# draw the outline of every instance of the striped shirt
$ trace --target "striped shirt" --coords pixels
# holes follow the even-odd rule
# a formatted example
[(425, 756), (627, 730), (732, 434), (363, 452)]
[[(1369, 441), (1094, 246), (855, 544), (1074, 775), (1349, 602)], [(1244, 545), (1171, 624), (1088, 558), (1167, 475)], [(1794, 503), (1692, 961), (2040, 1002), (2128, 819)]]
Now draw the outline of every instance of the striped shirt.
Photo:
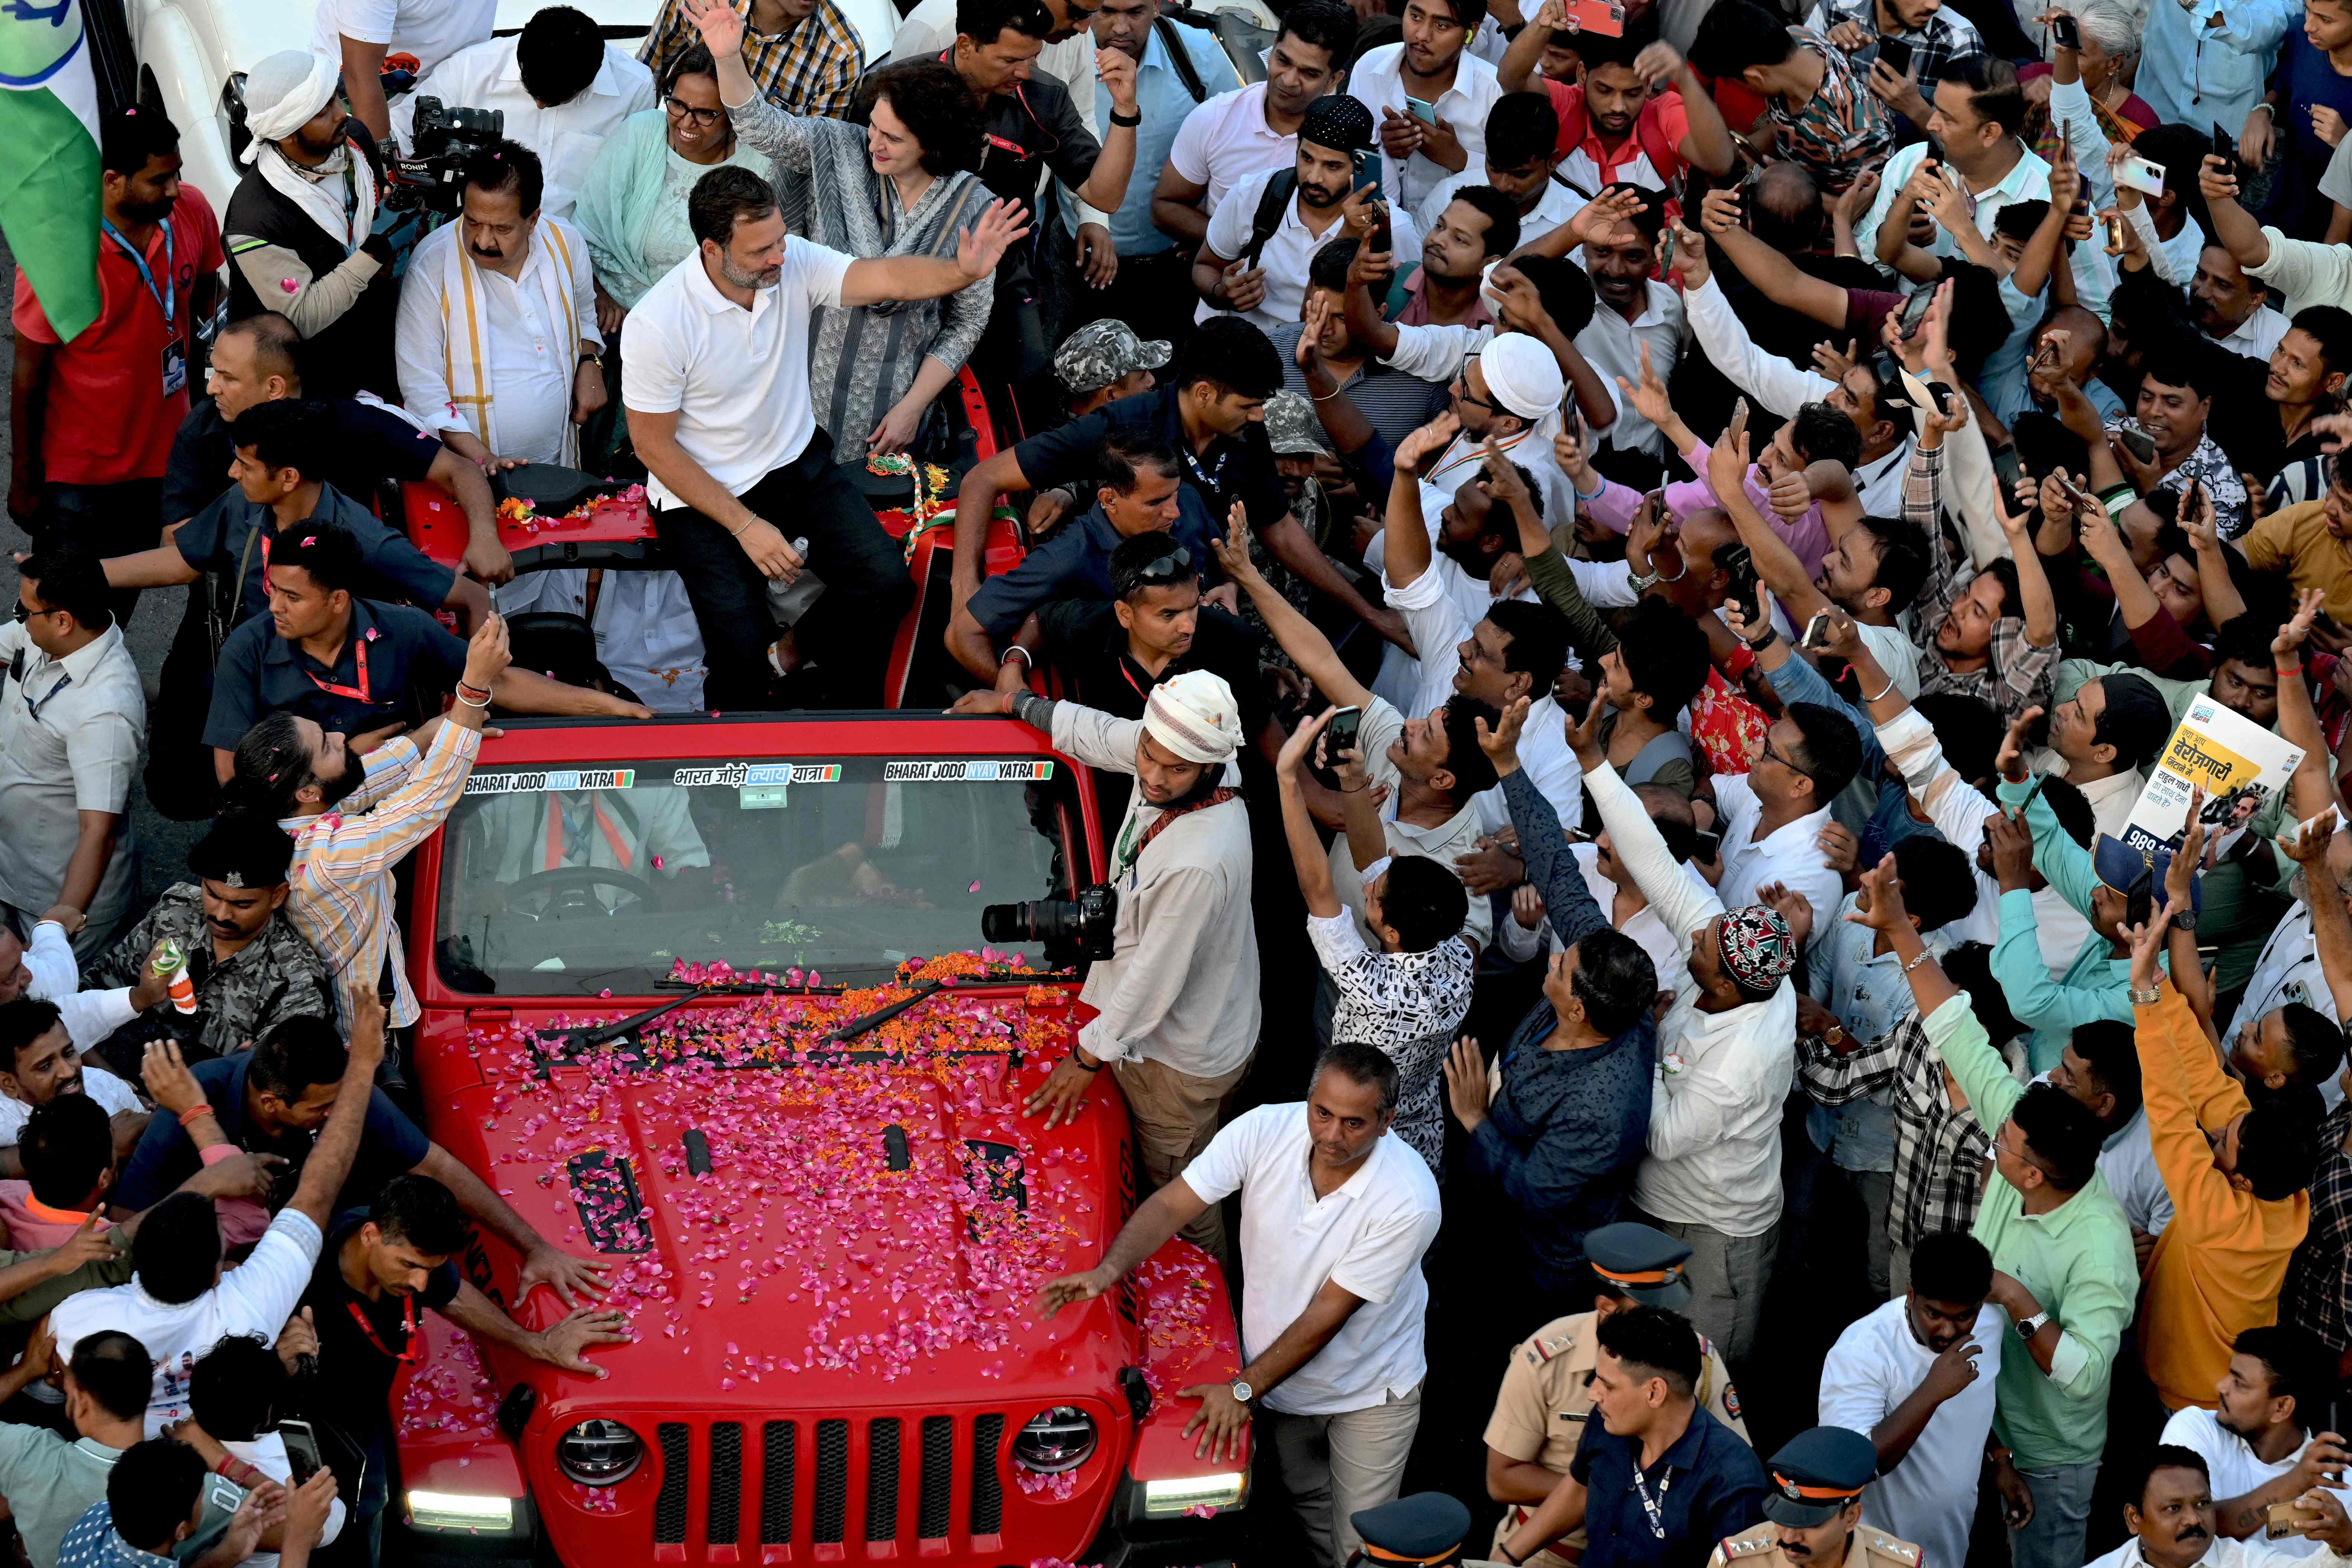
[[(1444, 411), (1450, 402), (1449, 385), (1406, 373), (1369, 357), (1342, 389), (1376, 432), (1391, 448), (1402, 444), (1404, 438)], [(1282, 358), (1285, 388), (1303, 397), (1309, 396), (1306, 380), (1296, 361), (1297, 343), (1304, 329), (1297, 323), (1284, 323), (1265, 330)]]
[(478, 730), (446, 723), (423, 756), (408, 737), (394, 739), (363, 758), (365, 779), (347, 800), (325, 814), (282, 819), (279, 824), (295, 841), (286, 915), (324, 963), (333, 981), (341, 1025), (349, 1031), (357, 998), (390, 968), (395, 989), (389, 1019), (395, 1028), (416, 1022), (421, 1011), (406, 977), (394, 906), (393, 866), (437, 828), (461, 795), (481, 741)]
[(1905, 477), (1903, 518), (1920, 529), (1941, 557), (1912, 607), (1913, 623), (1921, 643), (1917, 666), (1921, 695), (1951, 691), (1991, 705), (2010, 723), (2030, 705), (2049, 703), (2059, 653), (2056, 639), (2042, 647), (2031, 643), (2021, 616), (2002, 616), (1992, 628), (1987, 665), (1973, 672), (1953, 672), (1935, 650), (1934, 639), (1956, 601), (1967, 592), (1979, 572), (1943, 524), (1942, 492), (1943, 452), (1941, 447), (1916, 448)]
[[(734, 11), (747, 22), (740, 50), (749, 74), (763, 97), (788, 112), (807, 117), (847, 119), (866, 58), (861, 37), (834, 0), (814, 0), (814, 10), (803, 23), (782, 34), (761, 34), (750, 26), (752, 0), (730, 0)], [(666, 61), (700, 40), (680, 0), (665, 0), (637, 57), (651, 67), (658, 79)]]
[(1817, 90), (1800, 110), (1790, 111), (1780, 95), (1775, 94), (1768, 106), (1771, 120), (1784, 131), (1788, 155), (1812, 172), (1826, 196), (1841, 195), (1862, 172), (1883, 165), (1892, 149), (1894, 133), (1889, 113), (1867, 88), (1847, 57), (1820, 35), (1797, 26), (1787, 28), (1793, 44), (1821, 56), (1824, 62), (1824, 74)]

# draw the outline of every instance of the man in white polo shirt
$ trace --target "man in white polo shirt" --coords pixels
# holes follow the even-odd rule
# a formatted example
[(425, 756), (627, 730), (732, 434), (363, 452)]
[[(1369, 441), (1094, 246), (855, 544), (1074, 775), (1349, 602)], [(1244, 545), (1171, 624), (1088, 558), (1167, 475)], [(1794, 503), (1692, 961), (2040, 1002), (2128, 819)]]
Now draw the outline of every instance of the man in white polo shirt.
[(1483, 155), (1486, 120), (1502, 90), (1495, 67), (1465, 47), (1486, 18), (1486, 0), (1408, 0), (1402, 12), (1402, 40), (1367, 51), (1350, 71), (1347, 90), (1378, 116), (1382, 150), (1383, 188), (1393, 207), (1414, 212), (1442, 178), (1475, 165)]
[[(2268, 1506), (2292, 1501), (2315, 1486), (2335, 1486), (2347, 1460), (2341, 1436), (2322, 1431), (2330, 1420), (2329, 1398), (2336, 1383), (2334, 1355), (2309, 1333), (2285, 1324), (2246, 1329), (2235, 1338), (2228, 1372), (2216, 1386), (2216, 1409), (2189, 1406), (2169, 1416), (2158, 1441), (2188, 1448), (2202, 1457), (2209, 1467), (2216, 1537), (2222, 1539), (2262, 1539)], [(2300, 1557), (2317, 1553), (2321, 1543), (2311, 1538), (2290, 1536), (2264, 1543), (2276, 1552)]]
[[(1369, 232), (1377, 210), (1371, 196), (1353, 190), (1357, 161), (1373, 148), (1371, 114), (1360, 101), (1345, 95), (1328, 95), (1311, 103), (1301, 122), (1294, 162), (1288, 168), (1262, 170), (1237, 182), (1207, 225), (1206, 236), (1192, 263), (1192, 280), (1202, 299), (1194, 319), (1203, 322), (1221, 310), (1236, 312), (1265, 331), (1303, 319), (1311, 261), (1327, 244)], [(1398, 254), (1419, 255), (1420, 242), (1408, 214), (1393, 209), (1390, 214)], [(1260, 214), (1278, 201), (1280, 215)]]
[(1284, 16), (1282, 28), (1267, 55), (1265, 79), (1211, 97), (1191, 112), (1177, 134), (1153, 193), (1152, 219), (1161, 230), (1196, 247), (1205, 235), (1207, 224), (1234, 185), (1251, 173), (1291, 166), (1297, 132), (1308, 106), (1334, 88), (1358, 27), (1355, 13), (1339, 0), (1299, 0)]
[(700, 177), (688, 202), (698, 248), (643, 296), (629, 318), (622, 392), (635, 448), (650, 472), (657, 529), (685, 584), (707, 652), (705, 699), (713, 709), (755, 709), (776, 706), (779, 674), (769, 652), (777, 633), (765, 601), (769, 580), (791, 583), (805, 566), (820, 577), (824, 590), (797, 624), (802, 647), (821, 656), (795, 677), (807, 686), (790, 706), (879, 707), (884, 668), (911, 589), (898, 548), (836, 464), (832, 439), (814, 423), (808, 380), (810, 309), (940, 298), (990, 276), (1008, 246), (1028, 232), (1023, 208), (997, 202), (964, 234), (954, 259), (909, 256), (862, 260), (787, 235), (772, 187), (751, 170), (723, 165)]
[(1427, 1287), (1419, 1265), (1439, 1226), (1439, 1195), (1426, 1162), (1390, 1133), (1400, 1088), (1395, 1062), (1374, 1046), (1340, 1041), (1320, 1053), (1307, 1103), (1263, 1105), (1227, 1125), (1183, 1173), (1139, 1207), (1095, 1269), (1047, 1281), (1036, 1304), (1042, 1316), (1105, 1295), (1129, 1270), (1156, 1253), (1188, 1220), (1235, 1191), (1242, 1193), (1243, 1352), (1249, 1358), (1234, 1382), (1186, 1387), (1178, 1396), (1202, 1402), (1182, 1436), (1200, 1434), (1209, 1459), (1230, 1459), (1258, 1406), (1265, 1406), (1282, 1472), (1321, 1563), (1339, 1568), (1360, 1544), (1349, 1516), (1394, 1498), (1420, 1416)]

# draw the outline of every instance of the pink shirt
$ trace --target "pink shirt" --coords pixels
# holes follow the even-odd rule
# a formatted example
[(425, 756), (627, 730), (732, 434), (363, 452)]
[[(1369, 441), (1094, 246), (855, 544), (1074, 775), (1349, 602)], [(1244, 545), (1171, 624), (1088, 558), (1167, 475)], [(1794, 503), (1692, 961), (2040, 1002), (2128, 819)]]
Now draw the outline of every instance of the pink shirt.
[[(33, 1197), (28, 1182), (21, 1180), (0, 1181), (0, 1220), (5, 1220), (11, 1248), (19, 1252), (51, 1249), (68, 1240), (89, 1218), (88, 1213), (52, 1207)], [(110, 1222), (101, 1218), (96, 1228), (100, 1235), (112, 1228)]]
[[(1830, 541), (1818, 501), (1794, 521), (1784, 518), (1771, 509), (1767, 489), (1759, 483), (1757, 466), (1751, 464), (1744, 483), (1746, 497), (1777, 535), (1792, 549), (1809, 578), (1818, 578)], [(1699, 509), (1719, 508), (1722, 502), (1706, 477), (1709, 446), (1696, 444), (1681, 455), (1699, 477), (1664, 486), (1664, 505), (1677, 517)], [(1604, 479), (1601, 496), (1583, 500), (1583, 508), (1593, 520), (1621, 534), (1627, 532), (1643, 494), (1612, 480)]]

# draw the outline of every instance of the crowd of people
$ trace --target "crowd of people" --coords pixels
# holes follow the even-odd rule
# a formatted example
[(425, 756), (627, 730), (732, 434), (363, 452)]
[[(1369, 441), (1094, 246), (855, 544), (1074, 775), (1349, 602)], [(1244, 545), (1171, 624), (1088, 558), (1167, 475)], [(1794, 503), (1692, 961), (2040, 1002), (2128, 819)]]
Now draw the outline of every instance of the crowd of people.
[[(911, 469), (946, 472), (954, 565), (918, 624), (958, 713), (1010, 716), (1094, 775), (1116, 915), (1072, 1044), (1026, 1092), (1032, 1126), (1125, 1106), (1144, 1198), (1106, 1252), (1040, 1284), (1040, 1317), (1096, 1299), (1181, 1233), (1236, 1281), (1241, 1367), (1182, 1396), (1202, 1455), (1256, 1440), (1316, 1563), (1344, 1568), (1385, 1506), (1468, 1448), (1500, 1563), (2219, 1567), (2352, 1559), (2343, 1395), (2352, 1376), (2352, 5), (2346, 0), (1288, 0), (1253, 35), (1157, 0), (920, 0), (882, 50), (830, 0), (665, 0), (634, 51), (560, 4), (497, 37), (488, 0), (322, 0), (310, 45), (241, 63), (234, 191), (183, 181), (179, 131), (152, 101), (103, 116), (98, 319), (63, 334), (17, 277), (8, 513), (26, 537), (0, 718), (0, 1495), (28, 1563), (378, 1561), (392, 1489), (388, 1394), (426, 1306), (477, 1340), (575, 1371), (627, 1333), (594, 1265), (552, 1246), (404, 1112), (401, 1042), (415, 1022), (393, 873), (461, 798), (491, 710), (628, 721), (709, 710), (873, 709), (919, 586), (877, 508)], [(2190, 710), (2223, 710), (2300, 755), (2288, 785), (2155, 852), (2127, 820)], [(644, 567), (517, 570), (499, 522), (509, 497), (604, 494), (641, 482), (659, 550)], [(478, 1227), (567, 1311), (526, 1331), (452, 1262)], [(142, 896), (132, 797), (202, 829), (180, 883)], [(545, 866), (614, 864), (597, 841), (659, 826), (548, 811)], [(426, 100), (501, 114), (416, 183)], [(142, 594), (183, 586), (186, 606), (158, 672), (125, 639)], [(455, 566), (412, 540), (403, 486), (463, 518)], [(992, 571), (991, 530), (1009, 520), (1026, 553)]]

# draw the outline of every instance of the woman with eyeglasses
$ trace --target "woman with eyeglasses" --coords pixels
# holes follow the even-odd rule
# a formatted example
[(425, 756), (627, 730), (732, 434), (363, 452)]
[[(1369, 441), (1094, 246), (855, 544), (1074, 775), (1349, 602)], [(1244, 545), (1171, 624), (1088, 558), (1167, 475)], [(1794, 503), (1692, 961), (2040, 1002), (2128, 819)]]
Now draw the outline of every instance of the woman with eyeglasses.
[(688, 221), (688, 198), (696, 182), (715, 167), (733, 163), (759, 172), (766, 160), (740, 144), (719, 100), (719, 78), (709, 50), (697, 44), (674, 56), (658, 75), (655, 108), (630, 117), (606, 142), (587, 175), (573, 216), (587, 240), (592, 263), (598, 325), (605, 341), (606, 405), (581, 433), (581, 465), (601, 472), (612, 471), (611, 455), (627, 441), (621, 395), (622, 324), (645, 290), (698, 248)]
[(697, 44), (674, 56), (660, 74), (655, 109), (631, 117), (605, 144), (577, 202), (576, 218), (588, 241), (593, 267), (598, 324), (609, 344), (644, 291), (697, 248), (688, 224), (687, 199), (697, 181), (714, 167), (733, 162), (760, 172), (765, 159), (740, 145), (720, 100), (718, 75), (709, 50)]
[[(955, 166), (982, 139), (978, 110), (955, 69), (933, 59), (900, 61), (866, 78), (848, 120), (793, 116), (760, 95), (740, 58), (741, 17), (723, 0), (688, 0), (688, 7), (718, 66), (719, 92), (743, 143), (772, 158), (771, 172), (789, 235), (861, 258), (955, 256), (961, 231), (979, 219), (993, 198), (974, 174)], [(914, 445), (935, 401), (951, 382), (986, 329), (995, 293), (992, 274), (936, 301), (888, 301), (855, 308), (818, 307), (812, 319), (810, 387), (816, 422), (832, 435), (840, 462), (863, 465), (870, 455), (904, 452)]]

